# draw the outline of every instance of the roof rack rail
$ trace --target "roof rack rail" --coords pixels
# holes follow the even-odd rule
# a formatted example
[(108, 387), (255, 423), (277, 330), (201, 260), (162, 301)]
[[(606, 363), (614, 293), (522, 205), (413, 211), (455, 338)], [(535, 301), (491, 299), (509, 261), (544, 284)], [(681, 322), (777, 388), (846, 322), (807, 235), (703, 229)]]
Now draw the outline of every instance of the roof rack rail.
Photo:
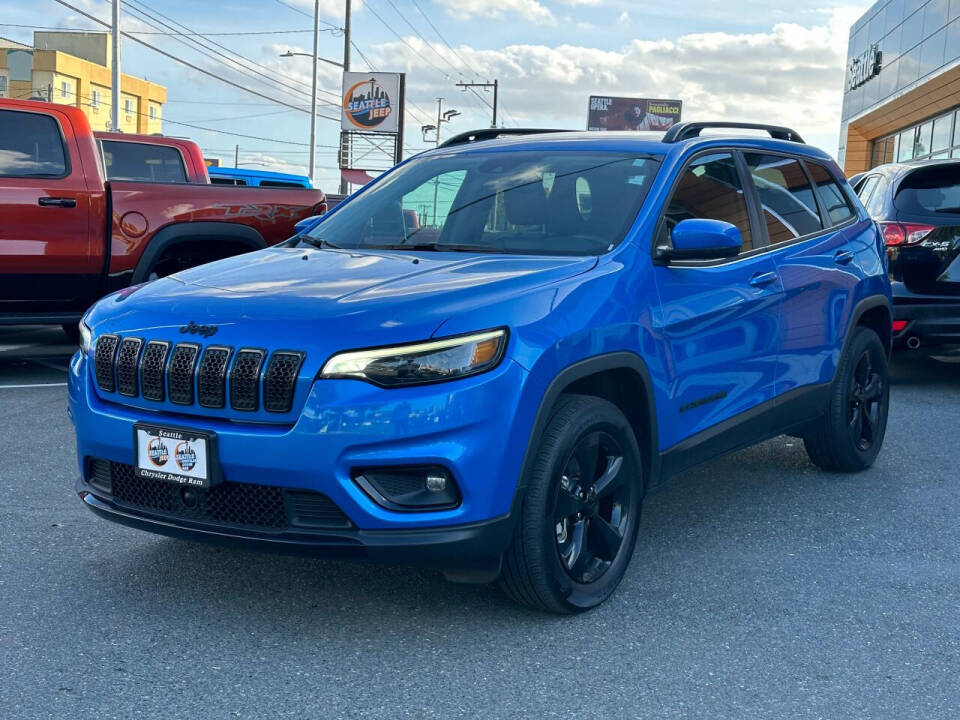
[(441, 148), (494, 139), (504, 136), (515, 136), (548, 133), (572, 132), (568, 130), (543, 128), (485, 128), (461, 133), (450, 138), (439, 145)]
[(668, 130), (663, 138), (663, 142), (671, 143), (700, 136), (702, 130), (713, 128), (748, 129), (766, 131), (774, 139), (796, 142), (804, 144), (802, 137), (795, 131), (787, 127), (755, 123), (727, 122), (711, 121), (713, 122), (684, 122), (675, 124)]

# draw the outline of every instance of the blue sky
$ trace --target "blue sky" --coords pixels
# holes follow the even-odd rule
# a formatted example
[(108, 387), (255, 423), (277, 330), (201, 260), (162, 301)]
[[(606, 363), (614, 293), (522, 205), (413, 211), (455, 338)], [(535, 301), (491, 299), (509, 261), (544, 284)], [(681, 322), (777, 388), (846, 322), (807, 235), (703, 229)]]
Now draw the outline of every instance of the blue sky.
[[(365, 57), (377, 70), (406, 72), (408, 85), (407, 148), (424, 148), (419, 126), (435, 119), (437, 96), (463, 114), (443, 129), (446, 134), (489, 125), (489, 110), (480, 99), (464, 94), (453, 85), (457, 80), (499, 78), (506, 125), (583, 127), (590, 93), (682, 98), (685, 119), (715, 118), (777, 122), (794, 126), (811, 142), (836, 153), (845, 50), (849, 25), (870, 6), (870, 2), (815, 0), (805, 3), (771, 0), (648, 2), (603, 0), (354, 0), (353, 40)], [(239, 142), (241, 163), (265, 163), (278, 170), (305, 171), (310, 116), (223, 84), (126, 40), (123, 55), (123, 70), (168, 86), (165, 119), (226, 131), (217, 134), (167, 122), (165, 133), (190, 136), (208, 152), (232, 163), (234, 145)], [(309, 58), (280, 59), (284, 50), (309, 51), (312, 41), (310, 31), (272, 34), (209, 36), (223, 47), (215, 49), (291, 87), (281, 88), (237, 72), (220, 54), (208, 57), (167, 35), (140, 35), (143, 39), (212, 72), (304, 109), (309, 106)], [(135, 9), (176, 21), (199, 33), (264, 32), (311, 29), (313, 0), (130, 0), (123, 18), (126, 29), (156, 32)], [(29, 43), (32, 30), (15, 25), (101, 30), (96, 24), (53, 0), (0, 1), (0, 35)], [(324, 188), (333, 190), (339, 123), (321, 118), (318, 129), (318, 175)], [(320, 68), (321, 99), (335, 103), (340, 84), (337, 67)], [(321, 34), (320, 53), (335, 60), (342, 57), (343, 39), (330, 27)], [(111, 16), (109, 0), (67, 0), (70, 4), (106, 21)], [(343, 0), (320, 0), (323, 22), (341, 27)], [(366, 62), (354, 50), (353, 69), (367, 70)], [(240, 138), (225, 133), (253, 135), (263, 139)], [(336, 108), (320, 106), (323, 113), (336, 114)]]

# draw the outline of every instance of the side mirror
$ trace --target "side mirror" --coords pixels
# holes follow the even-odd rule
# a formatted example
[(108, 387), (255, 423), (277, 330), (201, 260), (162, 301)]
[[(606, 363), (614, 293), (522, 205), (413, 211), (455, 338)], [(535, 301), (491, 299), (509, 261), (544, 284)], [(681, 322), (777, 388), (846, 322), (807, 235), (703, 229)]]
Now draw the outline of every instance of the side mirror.
[(295, 235), (300, 235), (310, 230), (315, 226), (323, 219), (324, 215), (316, 215), (299, 220), (294, 226)]
[(742, 251), (742, 234), (735, 225), (724, 221), (709, 219), (694, 218), (683, 220), (674, 227), (671, 233), (671, 244), (657, 246), (656, 259), (661, 262), (668, 263), (672, 260), (709, 260), (733, 257)]

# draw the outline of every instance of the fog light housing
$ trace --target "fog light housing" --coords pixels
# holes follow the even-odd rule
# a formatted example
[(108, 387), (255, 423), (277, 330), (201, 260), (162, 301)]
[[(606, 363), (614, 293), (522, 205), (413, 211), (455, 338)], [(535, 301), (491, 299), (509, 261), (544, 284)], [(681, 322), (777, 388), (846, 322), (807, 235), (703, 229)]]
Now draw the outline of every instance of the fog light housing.
[(372, 500), (385, 509), (401, 512), (432, 511), (455, 508), (460, 504), (460, 495), (458, 487), (451, 473), (445, 468), (435, 465), (358, 468), (352, 472), (352, 479)]

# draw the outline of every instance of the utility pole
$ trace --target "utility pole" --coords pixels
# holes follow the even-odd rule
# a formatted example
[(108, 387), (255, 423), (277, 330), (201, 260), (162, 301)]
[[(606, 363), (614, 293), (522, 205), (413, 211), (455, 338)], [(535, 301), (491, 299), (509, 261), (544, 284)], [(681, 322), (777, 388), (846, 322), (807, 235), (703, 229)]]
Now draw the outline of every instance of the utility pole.
[(497, 125), (498, 93), (498, 80), (495, 79), (493, 82), (480, 83), (472, 82), (458, 82), (456, 87), (461, 87), (465, 93), (470, 88), (474, 88), (493, 89), (492, 122), (491, 127), (496, 129)]
[(235, 144), (235, 163), (234, 168), (238, 168), (239, 144)]
[(435, 147), (439, 147), (440, 141), (440, 132), (442, 125), (443, 120), (442, 113), (442, 108), (443, 98), (438, 98), (437, 122), (436, 129), (436, 136)]
[[(344, 35), (343, 69), (345, 73), (350, 71), (351, 39), (351, 0), (345, 0), (345, 18), (343, 31)], [(339, 192), (342, 196), (348, 194), (349, 190), (348, 183), (341, 173)]]
[(313, 44), (312, 81), (311, 108), (310, 136), (309, 159), (309, 170), (308, 175), (312, 185), (314, 180), (315, 170), (316, 136), (317, 112), (317, 87), (318, 57), (319, 29), (320, 25), (319, 20), (319, 0), (315, 0)]
[(111, 115), (111, 131), (120, 132), (120, 121), (121, 69), (121, 39), (120, 20), (121, 0), (112, 0), (112, 59), (111, 76), (112, 92)]

